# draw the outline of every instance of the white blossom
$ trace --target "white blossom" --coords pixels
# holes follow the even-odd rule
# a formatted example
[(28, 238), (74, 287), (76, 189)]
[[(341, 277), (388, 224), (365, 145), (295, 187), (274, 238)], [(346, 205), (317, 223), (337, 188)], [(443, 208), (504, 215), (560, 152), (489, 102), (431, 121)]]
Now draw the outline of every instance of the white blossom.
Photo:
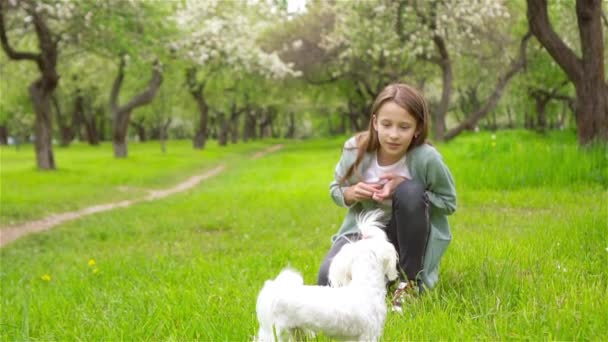
[(282, 61), (276, 52), (268, 52), (263, 50), (258, 43), (262, 33), (270, 27), (273, 18), (266, 3), (257, 1), (239, 2), (210, 0), (208, 1), (186, 0), (183, 5), (172, 18), (181, 32), (179, 40), (171, 42), (170, 46), (197, 65), (204, 66), (212, 62), (219, 62), (225, 67), (246, 72), (258, 72), (271, 77), (285, 77), (289, 75), (296, 76), (297, 72), (293, 68)]

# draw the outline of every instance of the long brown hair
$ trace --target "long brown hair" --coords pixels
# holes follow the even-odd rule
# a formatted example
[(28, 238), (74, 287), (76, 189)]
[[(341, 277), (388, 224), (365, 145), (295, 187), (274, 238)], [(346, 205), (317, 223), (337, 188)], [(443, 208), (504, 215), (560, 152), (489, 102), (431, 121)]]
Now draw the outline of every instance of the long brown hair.
[(401, 83), (394, 83), (387, 86), (382, 90), (376, 98), (372, 106), (367, 131), (356, 133), (356, 149), (358, 150), (356, 160), (348, 169), (341, 181), (343, 183), (355, 173), (366, 152), (373, 152), (378, 150), (380, 145), (377, 133), (373, 126), (373, 119), (383, 105), (388, 102), (393, 102), (403, 108), (416, 119), (416, 133), (407, 150), (408, 151), (425, 143), (428, 135), (430, 116), (428, 105), (421, 92), (415, 88), (409, 85)]

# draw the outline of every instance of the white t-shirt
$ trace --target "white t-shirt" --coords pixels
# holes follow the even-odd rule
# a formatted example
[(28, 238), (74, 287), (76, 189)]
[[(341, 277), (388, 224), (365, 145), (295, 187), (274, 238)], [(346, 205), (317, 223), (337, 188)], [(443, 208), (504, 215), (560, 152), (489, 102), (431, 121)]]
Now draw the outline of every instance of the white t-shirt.
[[(411, 180), (411, 176), (406, 164), (406, 159), (405, 155), (399, 160), (395, 163), (390, 165), (384, 166), (379, 166), (377, 158), (377, 154), (376, 152), (372, 159), (372, 162), (368, 168), (364, 171), (363, 176), (363, 181), (367, 183), (379, 183), (383, 184), (386, 183), (386, 180), (381, 180), (380, 177), (386, 174), (392, 173), (406, 178)], [(392, 200), (388, 199), (382, 202), (383, 205), (391, 206)]]

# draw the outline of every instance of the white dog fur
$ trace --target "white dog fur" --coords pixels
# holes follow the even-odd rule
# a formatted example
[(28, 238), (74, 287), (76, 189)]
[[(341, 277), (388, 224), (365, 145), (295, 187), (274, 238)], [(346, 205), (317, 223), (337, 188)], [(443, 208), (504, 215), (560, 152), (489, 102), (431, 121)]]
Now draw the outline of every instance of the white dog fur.
[[(353, 260), (360, 252), (363, 248), (370, 248), (381, 254), (380, 260), (392, 260), (393, 256), (397, 257), (395, 249), (388, 246), (387, 241), (388, 241), (386, 233), (383, 229), (384, 225), (381, 220), (383, 213), (380, 209), (361, 214), (357, 219), (357, 223), (362, 239), (354, 243), (344, 245), (338, 254), (333, 259), (330, 265), (328, 276), (330, 286), (335, 287), (341, 287), (349, 284), (352, 279), (351, 271)], [(391, 280), (396, 279), (398, 275), (396, 266), (387, 276)]]
[(267, 280), (257, 299), (257, 315), (260, 327), (256, 340), (261, 341), (275, 341), (275, 335), (280, 341), (293, 340), (295, 332), (300, 329), (306, 332), (321, 332), (327, 336), (343, 340), (377, 341), (382, 333), (386, 316), (386, 279), (393, 280), (397, 278), (396, 264), (397, 254), (392, 244), (387, 241), (379, 220), (381, 213), (374, 212), (358, 217), (358, 226), (362, 233), (363, 239), (344, 246), (334, 259), (330, 268), (330, 278), (333, 287), (304, 285), (302, 275), (291, 269), (285, 269), (273, 280)]

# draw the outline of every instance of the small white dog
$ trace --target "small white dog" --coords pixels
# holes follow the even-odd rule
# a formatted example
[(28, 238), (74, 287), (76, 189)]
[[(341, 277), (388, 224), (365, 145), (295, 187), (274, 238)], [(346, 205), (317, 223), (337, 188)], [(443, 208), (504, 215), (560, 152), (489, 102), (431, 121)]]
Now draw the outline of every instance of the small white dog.
[[(380, 260), (392, 260), (393, 255), (397, 258), (395, 247), (389, 246), (388, 239), (386, 233), (383, 229), (384, 225), (381, 220), (383, 213), (380, 209), (361, 214), (357, 219), (357, 225), (361, 235), (361, 240), (348, 244), (344, 245), (338, 254), (333, 259), (328, 272), (328, 278), (331, 287), (341, 287), (349, 284), (352, 279), (352, 265), (355, 257), (365, 248), (372, 249), (377, 253), (382, 254)], [(396, 279), (398, 275), (396, 266), (393, 271), (387, 275), (388, 279), (392, 280)]]
[(309, 332), (321, 332), (330, 337), (345, 340), (377, 341), (382, 333), (386, 316), (386, 279), (393, 280), (397, 278), (397, 254), (392, 244), (388, 242), (379, 222), (380, 213), (373, 212), (358, 218), (358, 223), (363, 239), (344, 246), (334, 259), (330, 268), (330, 278), (334, 287), (304, 285), (302, 276), (294, 270), (285, 269), (273, 280), (267, 280), (257, 299), (257, 315), (260, 327), (257, 337), (258, 341), (275, 341), (275, 335), (280, 341), (293, 339), (295, 332), (299, 329)]

